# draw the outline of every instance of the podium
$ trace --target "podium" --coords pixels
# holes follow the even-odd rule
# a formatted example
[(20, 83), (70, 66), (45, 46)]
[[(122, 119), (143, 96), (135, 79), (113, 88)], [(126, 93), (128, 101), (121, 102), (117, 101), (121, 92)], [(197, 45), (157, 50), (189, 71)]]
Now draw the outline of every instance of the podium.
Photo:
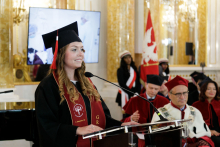
[(83, 139), (92, 138), (97, 138), (97, 140), (93, 142), (95, 147), (137, 147), (138, 141), (133, 139), (137, 136), (142, 139), (146, 141), (145, 142), (146, 147), (182, 147), (182, 139), (186, 139), (188, 136), (188, 123), (192, 120), (190, 119), (182, 119), (184, 120), (162, 121), (164, 122), (147, 123), (138, 125), (122, 126), (114, 127), (110, 128), (100, 131), (84, 135), (83, 134)]

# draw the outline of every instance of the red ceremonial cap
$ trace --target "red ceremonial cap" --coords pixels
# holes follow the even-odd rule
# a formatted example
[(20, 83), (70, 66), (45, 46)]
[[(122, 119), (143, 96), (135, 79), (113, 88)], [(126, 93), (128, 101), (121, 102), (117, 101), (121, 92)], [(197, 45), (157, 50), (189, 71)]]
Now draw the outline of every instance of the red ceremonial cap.
[(176, 86), (180, 85), (184, 85), (184, 86), (188, 87), (188, 83), (189, 81), (177, 75), (175, 78), (166, 83), (165, 82), (165, 86), (168, 88), (168, 92), (169, 91)]

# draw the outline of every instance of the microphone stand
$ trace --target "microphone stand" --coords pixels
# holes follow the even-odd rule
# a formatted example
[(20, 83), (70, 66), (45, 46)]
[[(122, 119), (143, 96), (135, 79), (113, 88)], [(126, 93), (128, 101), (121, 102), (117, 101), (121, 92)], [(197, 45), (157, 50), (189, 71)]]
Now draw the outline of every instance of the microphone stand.
[(160, 121), (169, 121), (167, 119), (163, 117), (156, 107), (147, 99), (146, 99), (143, 97), (131, 91), (119, 86), (115, 84), (100, 77), (92, 74), (92, 76), (96, 77), (103, 80), (116, 86), (122, 89), (135, 95), (149, 102), (154, 109), (154, 110), (159, 117), (160, 119)]

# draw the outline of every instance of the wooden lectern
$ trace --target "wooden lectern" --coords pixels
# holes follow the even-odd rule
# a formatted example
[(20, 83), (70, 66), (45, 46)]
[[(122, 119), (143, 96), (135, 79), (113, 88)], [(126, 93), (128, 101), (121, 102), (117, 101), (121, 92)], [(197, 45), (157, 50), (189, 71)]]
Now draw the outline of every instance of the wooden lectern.
[(83, 137), (84, 139), (89, 138), (98, 138), (98, 140), (94, 141), (94, 147), (137, 147), (138, 142), (133, 139), (136, 135), (144, 137), (146, 147), (182, 147), (182, 139), (186, 139), (189, 135), (183, 132), (189, 132), (187, 131), (183, 131), (187, 129), (187, 123), (192, 119), (186, 119), (184, 120), (180, 120), (168, 121), (152, 123), (148, 123), (137, 125), (126, 126), (122, 126), (110, 128), (97, 132), (89, 134), (84, 135)]

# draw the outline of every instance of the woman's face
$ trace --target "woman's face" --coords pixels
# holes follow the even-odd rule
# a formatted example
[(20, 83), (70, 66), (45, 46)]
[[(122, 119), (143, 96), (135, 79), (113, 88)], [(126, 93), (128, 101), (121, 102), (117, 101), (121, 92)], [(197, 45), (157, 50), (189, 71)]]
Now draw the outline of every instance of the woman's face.
[(167, 63), (162, 63), (164, 64), (161, 64), (163, 71), (165, 71), (167, 69), (168, 65)]
[(216, 95), (216, 88), (214, 84), (215, 83), (210, 83), (207, 85), (207, 89), (205, 93), (206, 97), (210, 98), (214, 98)]
[(128, 55), (123, 58), (126, 64), (129, 65), (131, 64), (131, 57), (132, 56)]
[(64, 63), (65, 69), (76, 69), (81, 67), (84, 57), (84, 54), (85, 50), (84, 50), (82, 42), (73, 42), (69, 44), (66, 50), (65, 54)]

